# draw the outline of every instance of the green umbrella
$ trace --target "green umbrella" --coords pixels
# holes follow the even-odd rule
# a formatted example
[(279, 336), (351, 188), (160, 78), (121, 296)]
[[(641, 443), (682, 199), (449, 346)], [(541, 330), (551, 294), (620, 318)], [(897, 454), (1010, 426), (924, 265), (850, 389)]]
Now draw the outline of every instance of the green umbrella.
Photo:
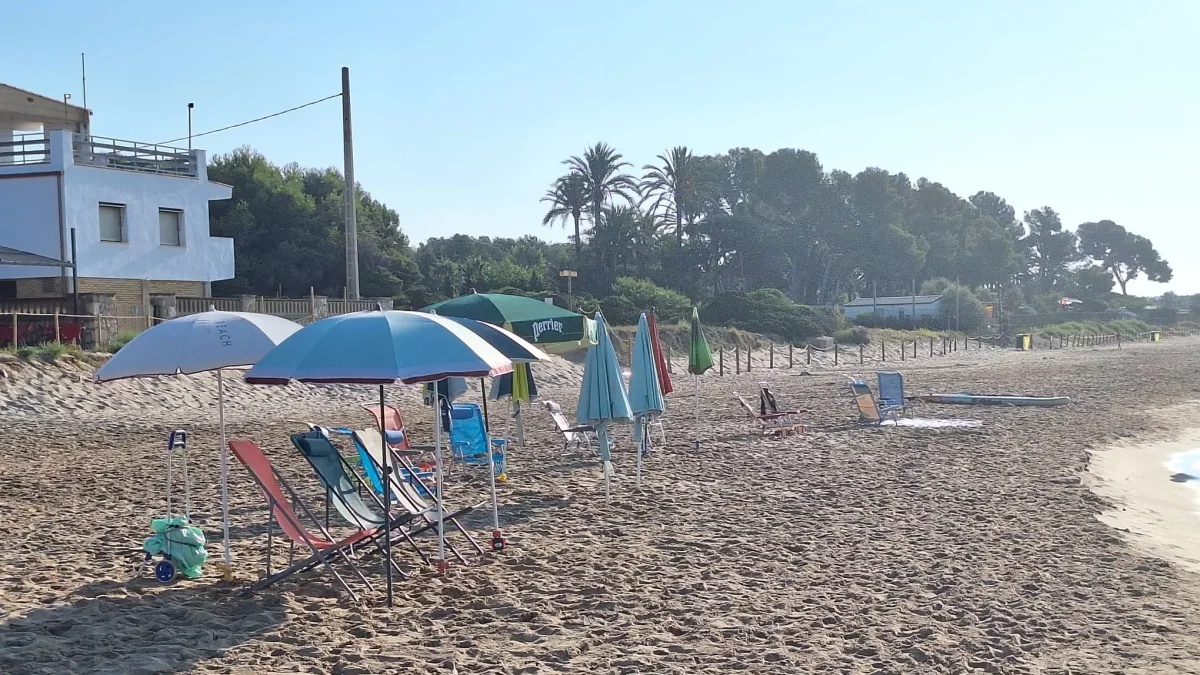
[[(695, 433), (699, 434), (699, 376), (712, 368), (714, 364), (711, 351), (702, 329), (697, 308), (693, 306), (691, 324), (688, 371), (694, 376), (695, 384)], [(698, 450), (700, 446), (698, 435), (694, 440), (694, 448)]]
[(472, 293), (427, 306), (421, 310), (439, 315), (472, 319), (504, 328), (550, 353), (560, 353), (587, 348), (595, 344), (595, 329), (592, 321), (581, 315), (545, 302), (521, 296), (487, 293)]
[(699, 376), (714, 366), (711, 350), (703, 333), (697, 308), (693, 307), (691, 320), (689, 362), (688, 371), (694, 375)]

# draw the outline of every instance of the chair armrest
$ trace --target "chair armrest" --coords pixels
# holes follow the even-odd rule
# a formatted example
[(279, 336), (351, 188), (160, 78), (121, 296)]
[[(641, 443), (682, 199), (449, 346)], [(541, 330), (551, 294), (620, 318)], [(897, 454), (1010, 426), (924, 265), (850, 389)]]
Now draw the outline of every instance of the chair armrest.
[(581, 425), (562, 430), (562, 433), (571, 433), (592, 432), (596, 432), (596, 427), (589, 425)]

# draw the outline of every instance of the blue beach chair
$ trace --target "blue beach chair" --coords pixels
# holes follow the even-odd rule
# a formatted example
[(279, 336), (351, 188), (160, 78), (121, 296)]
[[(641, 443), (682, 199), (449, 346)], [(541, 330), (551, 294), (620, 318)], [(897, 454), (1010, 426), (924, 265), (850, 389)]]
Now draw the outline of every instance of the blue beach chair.
[[(450, 411), (451, 424), (450, 431), (450, 440), (453, 458), (466, 464), (481, 465), (489, 465), (489, 457), (487, 444), (488, 440), (484, 421), (480, 407), (474, 404), (453, 404)], [(504, 445), (498, 445), (493, 448), (492, 456), (495, 462), (494, 471), (497, 476), (504, 474), (506, 459), (504, 452), (498, 448)]]
[(893, 371), (882, 371), (877, 373), (878, 387), (878, 402), (881, 409), (896, 412), (907, 417), (911, 412), (912, 406), (905, 396), (904, 378), (901, 373)]

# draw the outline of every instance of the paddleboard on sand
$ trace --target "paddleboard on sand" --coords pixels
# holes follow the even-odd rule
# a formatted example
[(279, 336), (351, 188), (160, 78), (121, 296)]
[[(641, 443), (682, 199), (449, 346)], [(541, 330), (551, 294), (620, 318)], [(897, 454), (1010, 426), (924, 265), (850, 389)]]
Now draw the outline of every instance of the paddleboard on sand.
[(956, 394), (940, 394), (920, 395), (913, 398), (918, 401), (928, 403), (966, 405), (1028, 406), (1043, 407), (1050, 407), (1064, 405), (1070, 403), (1070, 398), (1065, 396), (1040, 397), (1036, 396), (992, 395), (983, 395), (968, 393), (958, 393)]

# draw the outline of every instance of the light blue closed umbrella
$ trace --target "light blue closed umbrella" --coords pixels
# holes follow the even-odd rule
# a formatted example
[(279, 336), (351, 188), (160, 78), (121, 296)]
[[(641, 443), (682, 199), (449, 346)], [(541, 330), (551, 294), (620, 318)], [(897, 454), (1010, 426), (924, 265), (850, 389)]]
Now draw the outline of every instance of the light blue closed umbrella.
[(577, 411), (577, 424), (596, 426), (605, 478), (606, 497), (610, 495), (610, 480), (613, 470), (611, 460), (611, 442), (606, 425), (613, 422), (622, 423), (632, 423), (632, 414), (629, 400), (625, 390), (617, 357), (601, 313), (597, 312), (595, 316), (597, 327), (597, 343), (588, 349)]
[(637, 462), (637, 480), (640, 485), (642, 456), (647, 440), (649, 422), (653, 416), (662, 412), (664, 408), (664, 403), (659, 382), (649, 324), (646, 314), (640, 316), (633, 345), (629, 391), (630, 408), (635, 417), (634, 426), (634, 436), (638, 443)]

